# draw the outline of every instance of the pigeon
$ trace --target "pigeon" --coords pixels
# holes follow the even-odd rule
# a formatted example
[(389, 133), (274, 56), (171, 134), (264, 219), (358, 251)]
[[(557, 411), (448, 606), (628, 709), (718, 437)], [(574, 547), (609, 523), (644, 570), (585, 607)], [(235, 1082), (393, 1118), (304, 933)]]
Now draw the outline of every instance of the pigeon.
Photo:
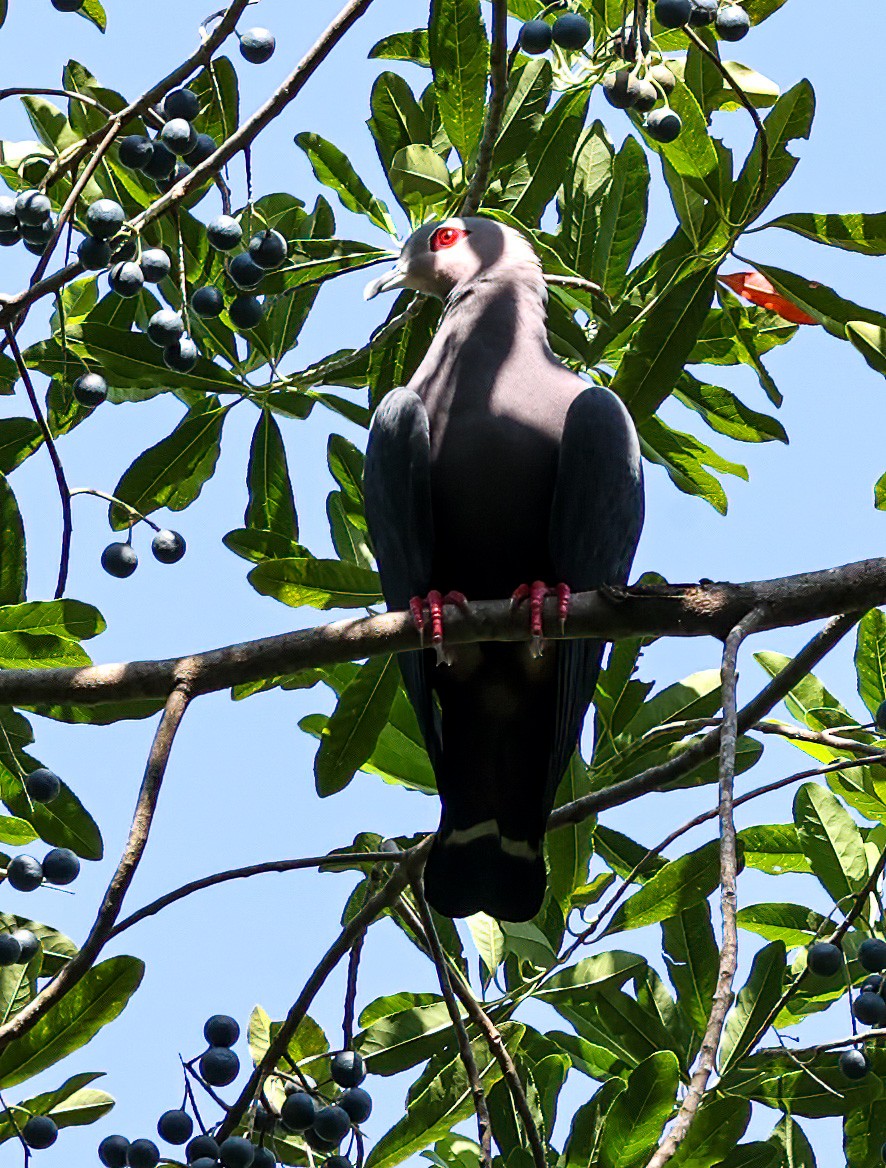
[[(541, 610), (545, 596), (556, 593), (561, 622), (567, 618), (570, 592), (626, 584), (643, 522), (644, 501), (639, 441), (631, 417), (619, 398), (605, 387), (589, 384), (558, 361), (549, 345), (546, 326), (547, 292), (539, 259), (525, 235), (490, 218), (456, 217), (422, 226), (405, 242), (395, 268), (366, 286), (366, 299), (391, 289), (411, 289), (444, 300), (439, 328), (409, 384), (386, 394), (374, 413), (367, 445), (364, 482), (366, 517), (388, 609), (411, 610), (418, 626), (432, 634), (432, 646), (398, 657), (403, 678), (436, 776), (442, 815), (423, 874), (427, 900), (442, 915), (462, 918), (482, 911), (499, 920), (517, 922), (534, 918), (544, 902), (547, 879), (543, 843), (557, 788), (575, 750), (601, 667), (604, 642), (586, 639), (551, 641), (541, 650)], [(443, 650), (443, 605), (509, 597), (530, 602), (531, 642), (467, 644)]]

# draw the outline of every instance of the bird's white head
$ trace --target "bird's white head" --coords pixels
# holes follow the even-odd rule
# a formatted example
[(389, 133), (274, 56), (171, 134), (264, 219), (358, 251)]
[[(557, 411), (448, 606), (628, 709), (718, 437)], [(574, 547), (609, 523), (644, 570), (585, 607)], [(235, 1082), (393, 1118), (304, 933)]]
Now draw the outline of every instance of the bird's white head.
[(530, 243), (519, 231), (493, 220), (477, 217), (453, 218), (426, 224), (413, 233), (405, 243), (395, 268), (366, 285), (364, 295), (367, 300), (385, 291), (408, 288), (444, 299), (456, 288), (487, 274), (524, 273), (527, 277), (538, 279), (541, 273), (539, 261)]

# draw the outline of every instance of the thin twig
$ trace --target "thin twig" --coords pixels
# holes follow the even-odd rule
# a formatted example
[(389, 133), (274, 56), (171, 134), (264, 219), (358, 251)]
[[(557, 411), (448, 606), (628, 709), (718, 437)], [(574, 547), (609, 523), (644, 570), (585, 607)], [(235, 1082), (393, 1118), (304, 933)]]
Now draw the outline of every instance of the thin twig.
[(507, 0), (491, 0), (492, 13), (490, 53), (489, 57), (490, 89), (483, 129), (477, 152), (475, 167), (459, 213), (464, 216), (474, 216), (482, 203), (489, 181), (494, 148), (500, 132), (508, 84), (507, 24), (508, 10)]
[(70, 496), (63, 466), (51, 431), (41, 409), (29, 371), (26, 366), (12, 329), (6, 325), (5, 332), (8, 345), (19, 374), (23, 382), (34, 416), (47, 448), (53, 468), (61, 503), (63, 526), (58, 577), (54, 595), (57, 600), (63, 596), (67, 582), (73, 523)]
[(28, 1168), (31, 1154), (31, 1150), (26, 1142), (13, 1113), (13, 1109), (7, 1105), (0, 1092), (0, 1107), (9, 1118), (13, 1130), (24, 1151), (24, 1168)]
[(129, 504), (112, 495), (93, 488), (75, 488), (69, 491), (70, 498), (81, 495), (93, 496), (108, 502), (125, 510), (138, 521), (144, 522), (155, 531), (158, 532), (162, 529), (151, 519), (140, 512)]
[(360, 959), (366, 935), (365, 929), (355, 941), (351, 949), (349, 958), (343, 1020), (343, 1046), (344, 1050), (350, 1050), (353, 1045), (356, 1003)]
[(164, 776), (175, 736), (190, 699), (187, 689), (178, 685), (170, 694), (153, 740), (126, 845), (106, 891), (94, 922), (81, 949), (33, 999), (0, 1028), (0, 1051), (32, 1029), (41, 1018), (69, 992), (92, 967), (111, 934), (146, 847)]
[(0, 100), (15, 96), (59, 96), (83, 103), (97, 109), (108, 118), (114, 117), (113, 111), (92, 97), (75, 91), (60, 88), (42, 87), (13, 87), (0, 89)]
[(436, 970), (440, 987), (453, 1027), (460, 1056), (470, 1089), (477, 1121), (478, 1135), (483, 1163), (489, 1168), (492, 1164), (492, 1131), (488, 1106), (478, 1067), (453, 988), (448, 965), (419, 879), (412, 882), (412, 889), (416, 900), (423, 929)]
[(762, 611), (754, 610), (729, 633), (724, 646), (721, 672), (724, 713), (719, 750), (720, 886), (723, 936), (717, 981), (708, 1022), (702, 1043), (698, 1062), (677, 1115), (666, 1136), (649, 1161), (647, 1168), (662, 1168), (674, 1155), (689, 1131), (702, 1101), (713, 1070), (726, 1016), (732, 1001), (732, 987), (738, 960), (737, 898), (737, 844), (734, 817), (734, 789), (735, 763), (739, 730), (736, 694), (738, 650), (746, 637), (756, 631), (762, 621)]

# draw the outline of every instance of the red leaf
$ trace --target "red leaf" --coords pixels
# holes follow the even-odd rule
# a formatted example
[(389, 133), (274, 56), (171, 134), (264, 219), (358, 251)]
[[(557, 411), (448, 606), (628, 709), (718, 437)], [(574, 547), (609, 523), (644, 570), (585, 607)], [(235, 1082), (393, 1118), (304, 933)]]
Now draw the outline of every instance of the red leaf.
[(727, 275), (719, 275), (719, 279), (736, 293), (751, 302), (777, 314), (792, 323), (812, 325), (819, 322), (814, 318), (777, 292), (773, 285), (760, 273), (753, 271), (734, 273)]

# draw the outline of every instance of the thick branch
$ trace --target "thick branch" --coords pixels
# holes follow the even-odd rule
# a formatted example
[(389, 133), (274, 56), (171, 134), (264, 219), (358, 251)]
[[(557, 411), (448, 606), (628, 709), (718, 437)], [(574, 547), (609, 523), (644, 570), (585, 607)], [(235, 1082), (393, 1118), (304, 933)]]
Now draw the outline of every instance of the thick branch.
[(670, 1161), (690, 1129), (703, 1098), (714, 1067), (725, 1020), (732, 1001), (732, 988), (738, 960), (737, 901), (737, 847), (733, 804), (735, 767), (738, 733), (738, 711), (736, 697), (738, 651), (744, 639), (756, 630), (764, 615), (762, 610), (754, 610), (728, 636), (724, 648), (721, 674), (723, 694), (723, 721), (720, 743), (720, 789), (719, 808), (720, 830), (720, 877), (723, 938), (720, 954), (718, 977), (707, 1027), (702, 1042), (698, 1065), (692, 1076), (677, 1116), (667, 1135), (649, 1161), (648, 1168), (661, 1168)]
[[(53, 702), (90, 704), (139, 698), (161, 698), (180, 682), (187, 684), (193, 696), (218, 691), (246, 682), (269, 679), (303, 670), (394, 652), (413, 651), (423, 647), (408, 613), (397, 612), (348, 620), (171, 659), (69, 669), (9, 670), (0, 671), (0, 703), (24, 706)], [(791, 626), (841, 613), (857, 614), (839, 618), (831, 632), (821, 633), (823, 652), (817, 653), (818, 637), (811, 643), (808, 665), (794, 676), (794, 685), (858, 619), (858, 614), (886, 602), (886, 559), (874, 559), (820, 572), (744, 584), (672, 585), (654, 589), (627, 589), (616, 601), (601, 592), (575, 595), (565, 633), (566, 638), (595, 637), (611, 641), (640, 636), (723, 636), (755, 607), (767, 606), (766, 630)], [(513, 611), (508, 600), (471, 603), (466, 614), (455, 608), (447, 610), (446, 637), (450, 645), (495, 641), (529, 641), (526, 615)], [(760, 696), (762, 704), (751, 703), (743, 713), (742, 732), (772, 709), (766, 687)], [(545, 605), (545, 636), (552, 640), (561, 638), (555, 599)], [(715, 731), (694, 748), (699, 763), (714, 754), (720, 737)], [(662, 783), (670, 778), (667, 764), (659, 769)]]
[(12, 1041), (29, 1032), (37, 1022), (77, 984), (93, 965), (110, 936), (146, 846), (174, 738), (189, 701), (189, 695), (183, 687), (177, 687), (169, 696), (152, 744), (127, 843), (104, 897), (93, 925), (83, 946), (48, 985), (20, 1011), (0, 1028), (0, 1052)]
[(500, 131), (508, 85), (507, 24), (508, 11), (507, 0), (492, 0), (492, 20), (490, 54), (490, 92), (481, 139), (478, 147), (475, 167), (460, 212), (464, 216), (475, 215), (482, 202), (489, 180), (494, 147)]

